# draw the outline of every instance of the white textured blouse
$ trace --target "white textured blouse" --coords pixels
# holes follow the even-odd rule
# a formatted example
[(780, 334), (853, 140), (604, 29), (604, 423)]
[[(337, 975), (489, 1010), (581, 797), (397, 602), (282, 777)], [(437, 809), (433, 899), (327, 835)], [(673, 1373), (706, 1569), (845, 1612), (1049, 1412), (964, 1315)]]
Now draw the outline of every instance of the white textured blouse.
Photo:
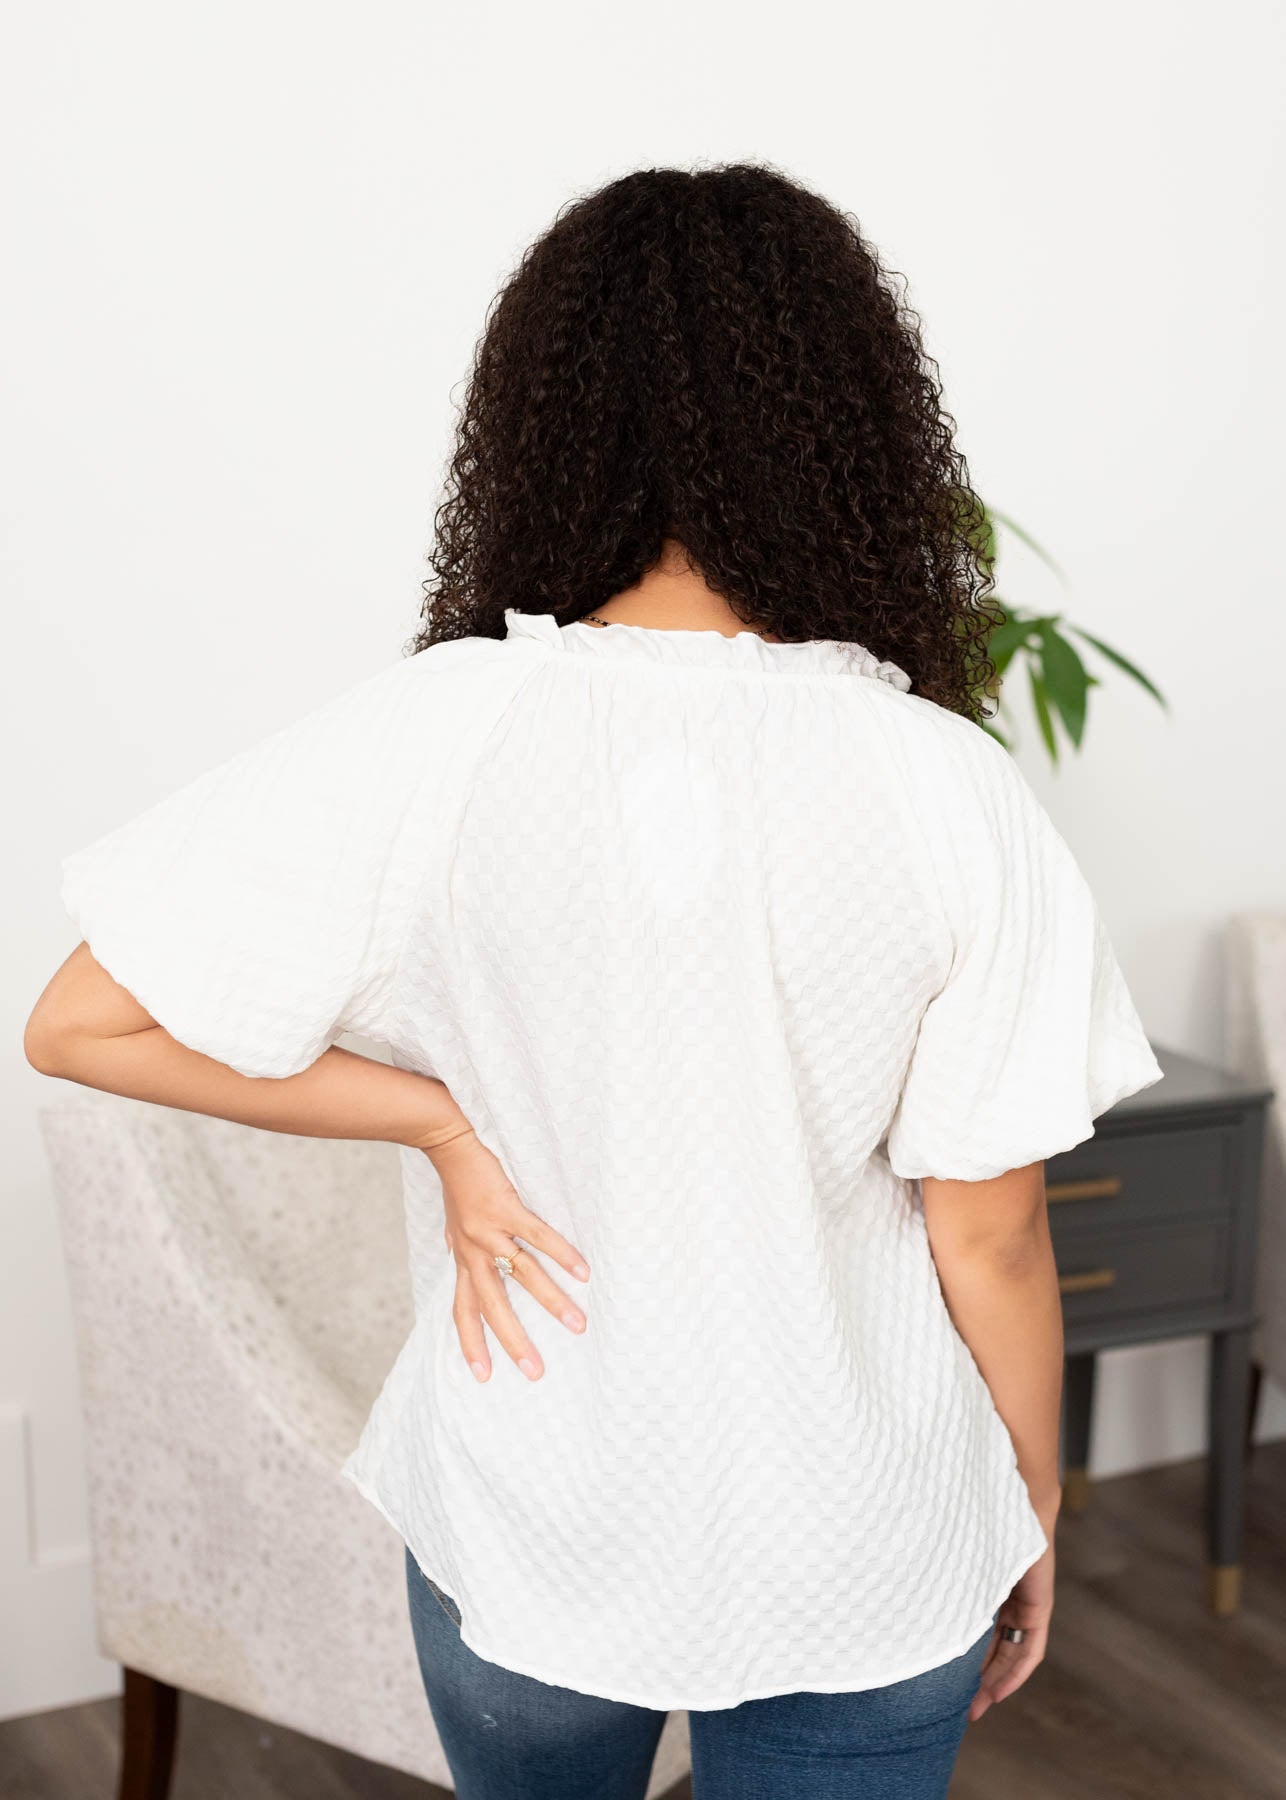
[(533, 1252), (588, 1312), (588, 1331), (574, 1336), (511, 1280), (507, 1292), (546, 1364), (534, 1383), (493, 1343), (493, 1378), (477, 1383), (456, 1341), (439, 1180), (425, 1155), (402, 1150), (416, 1322), (343, 1469), (461, 1608), (463, 1641), (480, 1656), (543, 1681), (656, 1708), (713, 1709), (784, 1692), (857, 1690), (914, 1675), (962, 1653), (1046, 1543), (999, 1412), (945, 1305), (928, 1242), (918, 1177), (980, 1180), (1065, 1150), (1092, 1135), (1095, 1115), (1161, 1076), (1080, 869), (1007, 752), (978, 726), (913, 693), (905, 672), (857, 645), (585, 623), (508, 611), (506, 638), (447, 641), (384, 669), (64, 860), (63, 900), (99, 962), (176, 1038), (252, 1077), (301, 1072), (344, 1030), (388, 1044), (395, 1064), (443, 1079), (526, 1203), (588, 1256), (586, 1285)]

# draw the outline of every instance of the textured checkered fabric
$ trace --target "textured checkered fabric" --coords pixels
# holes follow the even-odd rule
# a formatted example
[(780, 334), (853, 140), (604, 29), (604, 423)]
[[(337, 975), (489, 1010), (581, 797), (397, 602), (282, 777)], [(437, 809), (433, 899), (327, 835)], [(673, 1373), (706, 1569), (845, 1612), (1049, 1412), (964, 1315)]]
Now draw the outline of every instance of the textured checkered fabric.
[(63, 901), (101, 963), (177, 1038), (251, 1076), (283, 1077), (305, 1068), (344, 1030), (387, 1043), (397, 1065), (443, 1078), (528, 1205), (583, 1249), (593, 1274), (584, 1288), (543, 1259), (590, 1315), (587, 1333), (574, 1337), (513, 1282), (508, 1290), (547, 1367), (533, 1384), (493, 1345), (493, 1379), (477, 1384), (455, 1340), (439, 1184), (427, 1158), (402, 1151), (416, 1321), (344, 1470), (462, 1611), (464, 1641), (482, 1657), (555, 1684), (659, 1708), (716, 1708), (779, 1692), (857, 1690), (923, 1672), (969, 1647), (1046, 1541), (1018, 1471), (1010, 1435), (946, 1309), (927, 1240), (918, 1177), (982, 1179), (1066, 1149), (1091, 1135), (1096, 1114), (1161, 1076), (1079, 868), (1009, 755), (980, 728), (913, 693), (906, 673), (858, 646), (578, 623), (509, 611), (505, 639), (459, 639), (389, 667), (64, 860)]

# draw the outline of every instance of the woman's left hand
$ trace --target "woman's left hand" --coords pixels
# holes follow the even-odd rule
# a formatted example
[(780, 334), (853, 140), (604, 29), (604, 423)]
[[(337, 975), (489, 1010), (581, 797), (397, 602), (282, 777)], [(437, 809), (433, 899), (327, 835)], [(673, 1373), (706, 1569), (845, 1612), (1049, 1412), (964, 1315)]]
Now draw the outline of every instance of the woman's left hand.
[(489, 1324), (499, 1342), (529, 1380), (537, 1380), (543, 1372), (543, 1362), (513, 1310), (505, 1290), (505, 1280), (494, 1260), (498, 1253), (512, 1258), (513, 1277), (572, 1332), (585, 1331), (586, 1316), (560, 1289), (530, 1252), (514, 1243), (515, 1236), (541, 1251), (583, 1282), (590, 1274), (582, 1254), (542, 1219), (524, 1206), (499, 1162), (470, 1129), (434, 1148), (425, 1148), (441, 1179), (446, 1217), (445, 1239), (458, 1267), (453, 1315), (463, 1353), (478, 1381), (487, 1381), (492, 1368), (483, 1323)]

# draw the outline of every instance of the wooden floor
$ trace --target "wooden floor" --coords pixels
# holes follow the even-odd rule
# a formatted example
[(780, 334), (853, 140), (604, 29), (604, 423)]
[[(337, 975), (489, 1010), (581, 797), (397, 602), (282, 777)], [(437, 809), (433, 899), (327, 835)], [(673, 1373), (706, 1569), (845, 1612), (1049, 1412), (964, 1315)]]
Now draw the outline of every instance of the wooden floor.
[[(1087, 1516), (1059, 1522), (1059, 1601), (1050, 1656), (1026, 1689), (968, 1729), (951, 1800), (1280, 1800), (1286, 1793), (1286, 1441), (1257, 1448), (1251, 1466), (1245, 1604), (1236, 1618), (1216, 1621), (1204, 1611), (1200, 1521), (1204, 1466), (1196, 1461), (1099, 1484)], [(442, 1791), (189, 1695), (182, 1701), (174, 1800), (436, 1800)], [(118, 1702), (108, 1700), (0, 1723), (0, 1800), (111, 1800), (114, 1784)], [(687, 1783), (672, 1791), (672, 1800), (688, 1800)]]

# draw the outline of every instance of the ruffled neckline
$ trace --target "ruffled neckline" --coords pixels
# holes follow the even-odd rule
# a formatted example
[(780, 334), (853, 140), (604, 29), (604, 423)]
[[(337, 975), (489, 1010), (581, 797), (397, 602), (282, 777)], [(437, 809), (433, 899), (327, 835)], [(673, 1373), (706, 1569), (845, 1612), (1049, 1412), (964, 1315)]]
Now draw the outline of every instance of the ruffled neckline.
[(507, 637), (535, 639), (558, 651), (605, 660), (808, 675), (863, 676), (879, 679), (904, 692), (911, 688), (911, 677), (899, 666), (856, 643), (840, 640), (814, 640), (778, 644), (768, 642), (750, 629), (728, 636), (714, 629), (677, 629), (648, 627), (616, 620), (601, 627), (578, 621), (560, 626), (552, 613), (530, 614), (509, 607), (504, 613)]

